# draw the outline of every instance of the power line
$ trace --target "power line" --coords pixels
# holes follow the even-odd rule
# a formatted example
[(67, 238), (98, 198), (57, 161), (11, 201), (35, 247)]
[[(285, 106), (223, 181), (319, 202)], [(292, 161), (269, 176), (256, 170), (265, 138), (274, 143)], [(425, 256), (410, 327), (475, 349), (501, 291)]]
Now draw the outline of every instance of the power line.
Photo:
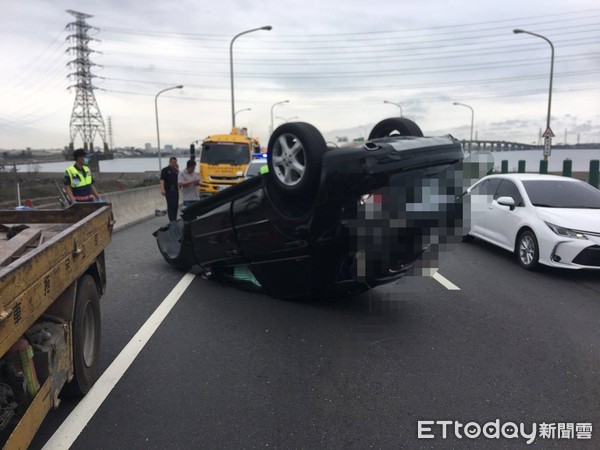
[[(525, 17), (478, 22), (470, 22), (458, 24), (429, 27), (415, 28), (409, 28), (397, 30), (359, 31), (344, 33), (316, 33), (309, 35), (312, 39), (320, 37), (325, 37), (328, 39), (320, 42), (328, 42), (331, 37), (358, 37), (362, 39), (368, 36), (370, 36), (405, 33), (409, 33), (413, 34), (420, 31), (425, 31), (429, 32), (437, 30), (463, 30), (468, 27), (482, 27), (487, 30), (491, 24), (508, 23), (513, 24), (518, 21), (532, 21), (538, 24), (561, 23), (567, 21), (582, 20), (578, 18), (567, 18), (568, 16), (583, 15), (582, 19), (596, 18), (599, 15), (594, 13), (600, 13), (600, 9), (588, 9), (590, 10), (571, 11), (563, 13), (559, 13)], [(209, 41), (228, 41), (232, 38), (230, 34), (201, 33), (170, 32), (151, 30), (136, 30), (128, 28), (115, 27), (111, 26), (100, 26), (99, 28), (105, 31), (126, 34), (153, 36), (163, 37), (167, 36), (180, 37), (185, 37), (191, 39), (196, 38)], [(278, 36), (278, 40), (283, 43), (286, 38), (299, 38), (306, 39), (306, 34), (288, 35)], [(539, 22), (542, 20), (553, 17), (558, 19), (553, 21)], [(256, 39), (266, 39), (257, 36)]]
[[(536, 90), (528, 90), (505, 92), (487, 95), (469, 95), (460, 97), (465, 100), (477, 100), (512, 97), (520, 97), (544, 94), (548, 92), (545, 86)], [(295, 105), (309, 105), (311, 106), (329, 104), (334, 105), (359, 104), (379, 104), (381, 100), (350, 100), (328, 101), (307, 101), (302, 99), (298, 99), (293, 101)], [(564, 92), (593, 91), (600, 90), (600, 86), (596, 84), (591, 84), (588, 86), (582, 86), (578, 88), (558, 88), (553, 91), (559, 93)], [(414, 103), (449, 102), (447, 96), (438, 96), (434, 97), (419, 97), (418, 100), (406, 100), (407, 104)], [(178, 100), (199, 101), (206, 101), (222, 103), (230, 100), (224, 97), (206, 98), (208, 97), (195, 97), (191, 96), (184, 98), (178, 98)], [(133, 91), (107, 89), (106, 92), (111, 93), (130, 95), (146, 97), (154, 97), (154, 93), (131, 92)], [(259, 100), (253, 99), (251, 102), (261, 104), (271, 104), (271, 100)]]
[[(422, 67), (409, 67), (400, 69), (391, 69), (383, 70), (379, 69), (332, 72), (283, 72), (273, 73), (238, 71), (236, 76), (241, 78), (256, 79), (304, 79), (343, 78), (368, 77), (379, 78), (395, 75), (418, 74), (423, 75), (452, 72), (469, 71), (477, 71), (536, 65), (547, 62), (547, 58), (533, 58), (508, 61), (494, 61), (483, 63), (469, 63)], [(131, 71), (169, 74), (188, 75), (207, 77), (217, 77), (222, 78), (227, 76), (227, 72), (207, 71), (198, 71), (183, 69), (161, 69), (120, 65), (116, 64), (106, 67)], [(597, 54), (584, 53), (563, 57), (562, 61), (586, 61), (593, 57), (600, 56)]]
[[(536, 42), (529, 44), (519, 45), (514, 48), (508, 48), (504, 45), (480, 47), (475, 50), (441, 50), (436, 47), (430, 49), (425, 56), (412, 56), (408, 52), (401, 52), (396, 56), (389, 56), (384, 59), (377, 55), (369, 56), (373, 52), (368, 52), (368, 56), (321, 56), (317, 53), (309, 58), (299, 58), (290, 53), (283, 58), (273, 58), (265, 57), (265, 53), (260, 53), (261, 59), (240, 57), (236, 59), (237, 63), (243, 66), (250, 66), (254, 65), (263, 67), (267, 64), (278, 66), (316, 66), (325, 63), (344, 63), (348, 64), (372, 62), (386, 63), (399, 62), (410, 62), (432, 60), (439, 60), (444, 58), (490, 56), (498, 56), (504, 54), (525, 53), (529, 52), (534, 48), (540, 48)], [(143, 54), (131, 52), (111, 51), (111, 55), (122, 55), (135, 58), (158, 58), (162, 61), (177, 61), (191, 64), (206, 65), (205, 59), (197, 57), (175, 57), (167, 55)], [(600, 37), (594, 38), (575, 39), (563, 40), (560, 47), (563, 55), (565, 49), (578, 48), (585, 44), (600, 44)], [(210, 57), (210, 65), (229, 65), (229, 59), (225, 57)], [(425, 46), (418, 50), (426, 50)]]

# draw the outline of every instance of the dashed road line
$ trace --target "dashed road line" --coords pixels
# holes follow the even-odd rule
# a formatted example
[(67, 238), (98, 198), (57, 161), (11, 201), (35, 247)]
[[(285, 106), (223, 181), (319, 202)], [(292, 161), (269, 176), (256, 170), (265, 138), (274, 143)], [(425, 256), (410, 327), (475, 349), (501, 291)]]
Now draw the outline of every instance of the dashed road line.
[(438, 272), (436, 271), (431, 277), (443, 286), (448, 290), (461, 290), (459, 287), (447, 279)]

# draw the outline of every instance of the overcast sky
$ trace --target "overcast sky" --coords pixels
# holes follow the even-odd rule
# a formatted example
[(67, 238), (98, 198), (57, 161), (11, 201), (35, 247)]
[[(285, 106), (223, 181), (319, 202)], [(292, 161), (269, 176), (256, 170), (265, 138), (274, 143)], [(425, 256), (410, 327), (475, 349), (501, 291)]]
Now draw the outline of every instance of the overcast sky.
[(564, 141), (566, 129), (568, 143), (600, 142), (600, 6), (596, 0), (510, 0), (491, 2), (456, 0), (373, 0), (367, 1), (291, 0), (192, 0), (178, 1), (88, 0), (84, 2), (57, 0), (4, 0), (0, 16), (0, 149), (61, 148), (69, 143), (69, 126), (76, 90), (69, 90), (70, 33), (66, 25), (75, 19), (65, 10), (72, 9), (92, 15), (88, 21), (93, 50), (95, 96), (107, 127), (110, 116), (114, 145), (141, 147), (147, 142), (156, 145), (155, 96), (160, 90), (181, 84), (184, 88), (159, 95), (160, 143), (183, 147), (210, 134), (229, 131), (231, 124), (229, 49), (232, 36), (249, 29), (271, 24), (273, 31), (260, 31), (242, 36), (234, 43), (235, 111), (252, 108), (237, 115), (237, 124), (246, 127), (266, 145), (268, 139), (272, 104), (289, 99), (289, 103), (274, 107), (275, 126), (288, 119), (313, 123), (330, 141), (343, 134), (352, 139), (367, 134), (378, 120), (398, 115), (401, 109), (383, 100), (400, 104), (404, 115), (416, 121), (427, 135), (448, 134), (463, 139), (469, 139), (471, 111), (452, 102), (466, 103), (475, 110), (475, 135), (480, 139), (497, 139), (533, 143), (546, 126), (551, 48), (542, 38), (511, 32), (516, 27), (548, 37), (555, 46), (554, 80), (551, 127), (556, 135), (555, 143)]

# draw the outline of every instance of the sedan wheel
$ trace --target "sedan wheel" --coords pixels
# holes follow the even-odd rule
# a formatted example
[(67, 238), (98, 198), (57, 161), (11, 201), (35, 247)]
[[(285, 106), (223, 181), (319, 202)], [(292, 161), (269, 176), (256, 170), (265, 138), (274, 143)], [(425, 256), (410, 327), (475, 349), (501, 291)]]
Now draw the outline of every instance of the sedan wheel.
[(419, 126), (414, 122), (412, 120), (404, 118), (389, 118), (377, 123), (369, 135), (369, 140), (391, 136), (408, 136), (423, 137), (423, 133)]
[(268, 147), (268, 159), (269, 171), (279, 191), (288, 195), (299, 195), (303, 196), (313, 191), (318, 185), (320, 178), (323, 155), (327, 149), (326, 143), (321, 134), (315, 127), (307, 123), (295, 122), (284, 124), (276, 129), (270, 139)]
[(528, 270), (532, 270), (536, 268), (539, 258), (539, 252), (537, 240), (533, 232), (526, 230), (518, 237), (517, 251), (518, 261), (522, 267)]
[(306, 169), (306, 152), (301, 141), (297, 140), (295, 136), (288, 134), (279, 136), (276, 146), (276, 153), (273, 154), (273, 165), (275, 170), (275, 174), (279, 179), (283, 183), (287, 186), (293, 186), (299, 183), (305, 175)]

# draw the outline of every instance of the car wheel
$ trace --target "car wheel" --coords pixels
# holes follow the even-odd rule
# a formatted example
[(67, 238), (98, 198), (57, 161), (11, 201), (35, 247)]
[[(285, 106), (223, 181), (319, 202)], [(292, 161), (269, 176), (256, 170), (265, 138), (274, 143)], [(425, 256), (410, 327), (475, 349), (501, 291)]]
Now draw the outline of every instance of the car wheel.
[(539, 249), (536, 237), (532, 231), (526, 230), (519, 235), (517, 246), (517, 255), (520, 265), (527, 270), (532, 270), (537, 267), (539, 258)]
[(397, 135), (404, 136), (408, 136), (423, 137), (423, 132), (416, 123), (409, 119), (405, 118), (390, 118), (382, 121), (375, 125), (368, 137), (369, 140), (391, 136)]
[(320, 178), (323, 155), (327, 149), (326, 143), (320, 132), (313, 126), (307, 123), (299, 122), (283, 124), (274, 131), (269, 141), (268, 148), (268, 160), (269, 172), (278, 190), (285, 194), (294, 195), (302, 195), (317, 187)]
[(98, 376), (97, 370), (99, 357), (101, 330), (101, 322), (99, 296), (95, 281), (90, 275), (84, 275), (78, 282), (75, 303), (73, 323), (73, 362), (74, 376), (71, 382), (65, 385), (64, 389), (67, 396), (83, 396), (89, 391), (96, 381)]

